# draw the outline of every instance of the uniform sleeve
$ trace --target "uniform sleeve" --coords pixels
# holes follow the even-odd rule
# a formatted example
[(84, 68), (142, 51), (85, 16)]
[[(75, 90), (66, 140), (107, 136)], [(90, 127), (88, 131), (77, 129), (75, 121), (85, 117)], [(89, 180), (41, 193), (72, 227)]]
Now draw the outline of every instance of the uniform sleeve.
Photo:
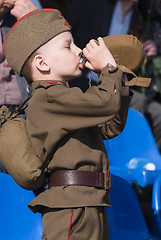
[(132, 98), (132, 91), (130, 95), (131, 96), (122, 96), (121, 99), (121, 105), (119, 113), (112, 119), (111, 120), (99, 125), (100, 129), (102, 133), (104, 141), (106, 139), (110, 139), (115, 137), (119, 135), (123, 130), (125, 126), (127, 118), (129, 106)]
[(46, 92), (46, 99), (48, 107), (48, 113), (54, 114), (55, 120), (58, 119), (57, 123), (61, 128), (61, 126), (68, 131), (70, 131), (82, 128), (91, 127), (111, 120), (120, 110), (121, 96), (120, 92), (121, 86), (122, 72), (119, 70), (113, 73), (109, 73), (108, 69), (104, 69), (99, 78), (98, 86), (94, 86), (90, 88), (84, 93), (77, 87), (69, 88), (64, 86), (58, 85), (54, 87), (48, 88)]

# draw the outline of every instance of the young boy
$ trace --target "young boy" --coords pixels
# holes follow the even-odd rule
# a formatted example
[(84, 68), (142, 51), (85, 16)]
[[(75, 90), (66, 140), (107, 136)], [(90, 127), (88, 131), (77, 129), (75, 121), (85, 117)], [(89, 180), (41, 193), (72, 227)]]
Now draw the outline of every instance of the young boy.
[[(71, 33), (71, 28), (59, 11), (54, 9), (39, 9), (28, 14), (17, 22), (6, 37), (3, 50), (9, 64), (19, 75), (23, 75), (33, 87), (33, 96), (29, 102), (27, 116), (27, 127), (30, 139), (35, 150), (42, 162), (46, 167), (46, 175), (49, 179), (49, 188), (37, 196), (29, 205), (30, 209), (34, 212), (38, 212), (42, 213), (43, 229), (43, 234), (42, 239), (53, 240), (105, 240), (109, 239), (108, 234), (108, 227), (105, 206), (109, 206), (109, 193), (111, 184), (108, 159), (103, 142), (103, 139), (113, 138), (122, 132), (125, 125), (128, 110), (130, 102), (129, 91), (128, 87), (122, 87), (123, 73), (117, 67), (115, 60), (106, 46), (102, 38), (98, 38), (99, 45), (92, 39), (83, 50), (79, 49), (74, 43)], [(80, 76), (83, 68), (80, 59), (82, 52), (88, 60), (86, 61), (85, 66), (93, 70), (99, 74), (98, 86), (94, 86), (90, 88), (84, 93), (77, 87), (69, 88), (67, 85), (68, 80)]]

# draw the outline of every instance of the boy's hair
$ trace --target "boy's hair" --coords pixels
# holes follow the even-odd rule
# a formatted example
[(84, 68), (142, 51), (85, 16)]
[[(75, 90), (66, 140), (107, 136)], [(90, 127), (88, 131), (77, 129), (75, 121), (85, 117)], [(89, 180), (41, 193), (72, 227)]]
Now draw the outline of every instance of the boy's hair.
[[(24, 65), (33, 53), (42, 46), (49, 41), (54, 37), (63, 32), (72, 30), (70, 26), (59, 10), (55, 9), (38, 9), (31, 12), (21, 18), (16, 22), (7, 35), (4, 41), (3, 46), (3, 52), (11, 68), (21, 76), (22, 76), (22, 71)], [(26, 72), (25, 69), (23, 72)]]
[(23, 76), (26, 80), (28, 84), (31, 84), (33, 81), (33, 75), (32, 62), (35, 56), (38, 52), (39, 51), (35, 51), (28, 59), (23, 66), (21, 71)]

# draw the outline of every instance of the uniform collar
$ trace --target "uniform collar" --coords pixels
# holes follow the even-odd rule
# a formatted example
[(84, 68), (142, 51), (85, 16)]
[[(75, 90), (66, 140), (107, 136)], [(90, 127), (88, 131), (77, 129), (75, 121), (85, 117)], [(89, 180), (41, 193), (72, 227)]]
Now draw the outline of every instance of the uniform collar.
[(32, 84), (32, 86), (33, 90), (34, 90), (40, 87), (45, 87), (43, 88), (47, 87), (50, 87), (52, 84), (52, 86), (55, 85), (62, 85), (66, 86), (66, 82), (62, 81), (54, 80), (36, 80), (38, 81), (34, 81)]

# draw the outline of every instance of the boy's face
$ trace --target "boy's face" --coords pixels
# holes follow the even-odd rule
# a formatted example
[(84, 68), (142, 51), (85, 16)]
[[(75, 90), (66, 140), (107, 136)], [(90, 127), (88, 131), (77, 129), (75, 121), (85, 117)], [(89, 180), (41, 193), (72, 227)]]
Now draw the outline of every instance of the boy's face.
[(41, 48), (43, 52), (42, 53), (43, 56), (46, 60), (50, 67), (50, 69), (52, 76), (54, 80), (60, 80), (67, 81), (73, 78), (80, 76), (82, 73), (83, 66), (80, 62), (80, 56), (82, 52), (82, 50), (75, 45), (73, 41), (73, 38), (69, 30), (65, 32), (61, 33), (55, 37), (46, 44)]

